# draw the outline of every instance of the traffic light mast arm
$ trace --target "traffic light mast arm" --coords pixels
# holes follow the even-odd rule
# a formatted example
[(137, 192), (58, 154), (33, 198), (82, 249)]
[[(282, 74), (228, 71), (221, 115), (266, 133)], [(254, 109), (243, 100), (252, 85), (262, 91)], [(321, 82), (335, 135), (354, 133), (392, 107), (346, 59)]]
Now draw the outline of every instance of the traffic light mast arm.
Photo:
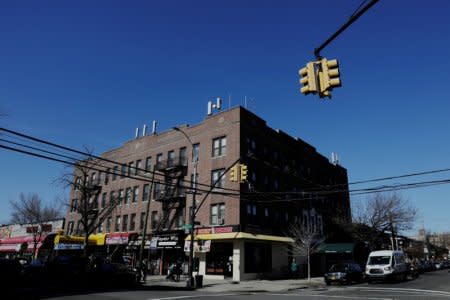
[(363, 14), (375, 4), (380, 0), (373, 0), (369, 3), (358, 12), (350, 17), (350, 19), (343, 25), (330, 37), (322, 44), (317, 48), (315, 48), (314, 53), (315, 56), (318, 60), (321, 59), (320, 52), (322, 50), (330, 43), (340, 34), (353, 23)]
[(213, 184), (205, 195), (200, 203), (194, 213), (195, 216), (205, 201), (206, 199), (215, 187), (220, 180), (224, 177), (227, 172), (237, 164), (239, 163), (241, 159), (239, 158), (234, 162), (227, 168), (224, 171)]

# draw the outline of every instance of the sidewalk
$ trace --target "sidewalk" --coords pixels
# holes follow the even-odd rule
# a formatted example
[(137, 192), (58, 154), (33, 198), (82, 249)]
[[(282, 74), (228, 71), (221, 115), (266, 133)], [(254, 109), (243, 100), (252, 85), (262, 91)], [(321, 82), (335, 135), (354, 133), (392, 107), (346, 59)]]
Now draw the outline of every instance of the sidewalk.
[[(324, 287), (325, 285), (323, 277), (314, 277), (309, 284), (307, 279), (268, 280), (251, 280), (238, 282), (234, 282), (230, 280), (219, 280), (203, 279), (203, 287), (196, 290), (207, 292), (280, 292), (298, 289), (313, 288), (317, 288)], [(182, 277), (179, 282), (167, 281), (165, 276), (147, 276), (147, 280), (143, 285), (148, 287), (170, 289), (187, 289), (187, 277), (183, 276)]]

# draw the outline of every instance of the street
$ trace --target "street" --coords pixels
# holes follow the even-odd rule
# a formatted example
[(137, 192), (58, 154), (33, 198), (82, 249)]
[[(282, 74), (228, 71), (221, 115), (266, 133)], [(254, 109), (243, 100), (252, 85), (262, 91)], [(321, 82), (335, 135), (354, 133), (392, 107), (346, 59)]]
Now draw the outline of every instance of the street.
[(318, 287), (296, 289), (288, 288), (283, 291), (257, 290), (253, 289), (248, 291), (238, 290), (239, 285), (225, 284), (219, 286), (207, 287), (195, 291), (154, 289), (150, 286), (144, 287), (138, 290), (94, 293), (79, 295), (54, 297), (49, 299), (141, 299), (154, 300), (159, 299), (163, 300), (188, 299), (230, 299), (234, 300), (241, 299), (258, 299), (258, 300), (279, 298), (288, 299), (295, 298), (310, 299), (409, 299), (412, 297), (415, 299), (450, 299), (450, 285), (448, 284), (450, 277), (450, 273), (446, 270), (424, 273), (418, 278), (414, 280), (398, 283), (379, 283), (371, 284), (365, 283), (348, 286), (343, 286), (335, 285), (327, 287), (325, 285)]

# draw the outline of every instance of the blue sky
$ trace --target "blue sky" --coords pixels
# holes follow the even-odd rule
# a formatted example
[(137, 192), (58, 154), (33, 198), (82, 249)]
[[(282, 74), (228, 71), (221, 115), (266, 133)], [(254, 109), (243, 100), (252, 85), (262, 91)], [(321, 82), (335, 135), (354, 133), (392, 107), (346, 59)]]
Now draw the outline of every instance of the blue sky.
[[(219, 96), (223, 97), (225, 107), (244, 104), (244, 97), (248, 97), (248, 108), (266, 120), (270, 126), (306, 140), (327, 157), (332, 151), (339, 153), (343, 166), (347, 168), (350, 182), (360, 180), (450, 167), (450, 142), (447, 137), (450, 106), (447, 90), (450, 66), (449, 48), (450, 38), (449, 1), (437, 0), (431, 5), (422, 1), (381, 1), (321, 52), (326, 58), (339, 58), (343, 86), (333, 92), (333, 101), (300, 95), (297, 70), (313, 58), (313, 49), (318, 46), (344, 23), (360, 4), (360, 0), (326, 1), (178, 1), (1, 1), (0, 8), (0, 108), (8, 116), (0, 118), (1, 126), (79, 149), (85, 145), (100, 153), (133, 138), (135, 127), (157, 120), (161, 131), (183, 123), (197, 124), (205, 118), (207, 101)], [(63, 171), (62, 165), (0, 150), (2, 170), (0, 196), (0, 223), (9, 220), (9, 200), (17, 199), (19, 192), (36, 192), (48, 201), (68, 194), (52, 183)], [(401, 191), (419, 209), (421, 216), (418, 224), (434, 231), (450, 231), (449, 185)], [(449, 172), (390, 182), (395, 183), (450, 178)], [(351, 197), (353, 202), (364, 201), (366, 196)]]

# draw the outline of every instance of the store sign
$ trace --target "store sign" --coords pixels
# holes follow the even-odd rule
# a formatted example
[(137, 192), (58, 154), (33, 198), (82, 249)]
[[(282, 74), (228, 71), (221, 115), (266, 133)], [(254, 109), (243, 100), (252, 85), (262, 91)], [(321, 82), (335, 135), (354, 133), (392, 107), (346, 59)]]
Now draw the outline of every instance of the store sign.
[(170, 235), (158, 236), (156, 246), (157, 244), (157, 248), (161, 249), (170, 248), (181, 248), (179, 241), (180, 240), (178, 235), (176, 234), (172, 235)]
[(128, 244), (129, 238), (128, 240), (128, 236), (107, 236), (106, 240), (106, 244), (109, 245), (115, 245)]
[(196, 230), (196, 234), (212, 234), (227, 233), (238, 232), (239, 230), (238, 226), (223, 226), (219, 227), (216, 227), (200, 228)]
[(54, 250), (80, 250), (84, 249), (84, 245), (82, 244), (71, 244), (59, 243), (55, 245)]

